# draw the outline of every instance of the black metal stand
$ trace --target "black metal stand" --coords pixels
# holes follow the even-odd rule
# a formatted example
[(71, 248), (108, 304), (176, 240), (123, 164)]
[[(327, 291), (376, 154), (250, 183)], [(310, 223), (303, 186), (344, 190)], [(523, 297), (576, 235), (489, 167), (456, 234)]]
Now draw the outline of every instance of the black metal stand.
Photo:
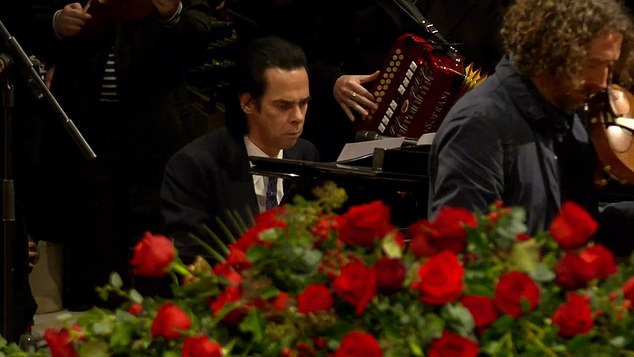
[(9, 32), (0, 20), (0, 34), (6, 43), (9, 51), (8, 56), (1, 55), (0, 76), (2, 80), (2, 89), (4, 113), (4, 164), (2, 180), (2, 190), (3, 248), (4, 263), (3, 268), (3, 310), (2, 333), (5, 337), (10, 338), (15, 335), (15, 322), (13, 310), (15, 301), (14, 290), (15, 268), (13, 256), (15, 225), (15, 198), (13, 176), (12, 126), (14, 99), (14, 90), (11, 81), (11, 70), (15, 68), (22, 73), (27, 85), (31, 88), (35, 95), (39, 99), (45, 98), (62, 121), (64, 126), (87, 159), (93, 159), (97, 157), (75, 125), (66, 114), (48, 88), (36, 70), (33, 64), (16, 39)]
[(35, 69), (33, 64), (18, 42), (8, 31), (0, 20), (0, 34), (7, 44), (11, 55), (16, 65), (21, 65), (25, 73), (27, 84), (36, 92), (38, 97), (43, 96), (49, 103), (58, 116), (63, 121), (64, 126), (75, 142), (79, 147), (87, 159), (93, 159), (97, 157), (94, 152), (85, 140), (77, 128), (72, 120), (68, 117)]
[(14, 186), (12, 168), (12, 111), (14, 103), (14, 93), (13, 86), (9, 79), (9, 66), (5, 66), (4, 71), (0, 73), (2, 80), (2, 93), (4, 113), (4, 161), (2, 187), (2, 212), (3, 234), (3, 270), (4, 274), (3, 278), (3, 335), (7, 338), (11, 338), (15, 336), (13, 331), (15, 326), (12, 307), (14, 306), (14, 280), (15, 268), (13, 264), (13, 240), (15, 228), (15, 203)]

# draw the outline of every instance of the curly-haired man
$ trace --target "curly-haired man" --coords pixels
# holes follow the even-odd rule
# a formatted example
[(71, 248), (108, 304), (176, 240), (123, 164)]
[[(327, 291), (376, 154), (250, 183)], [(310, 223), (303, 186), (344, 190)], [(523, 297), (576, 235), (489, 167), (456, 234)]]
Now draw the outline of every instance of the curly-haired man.
[(631, 51), (633, 30), (632, 21), (618, 0), (517, 0), (507, 11), (500, 31), (506, 54), (497, 66), (495, 75), (459, 100), (446, 117), (433, 142), (430, 161), (430, 212), (432, 216), (444, 205), (464, 207), (473, 210), (485, 211), (497, 199), (508, 205), (525, 207), (529, 234), (546, 229), (564, 200), (575, 200), (602, 220), (634, 212), (632, 203), (621, 203), (608, 207), (599, 214), (598, 197), (593, 182), (595, 156), (588, 134), (575, 110), (581, 108), (588, 97), (606, 88), (610, 80), (629, 81), (634, 55)]

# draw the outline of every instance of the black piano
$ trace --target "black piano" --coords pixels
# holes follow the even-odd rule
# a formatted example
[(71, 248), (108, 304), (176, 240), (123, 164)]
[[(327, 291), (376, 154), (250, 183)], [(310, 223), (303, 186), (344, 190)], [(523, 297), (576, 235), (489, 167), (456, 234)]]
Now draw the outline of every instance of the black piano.
[(258, 175), (281, 177), (290, 184), (285, 196), (292, 197), (298, 194), (308, 199), (312, 198), (312, 189), (330, 180), (345, 189), (348, 196), (347, 204), (342, 208), (347, 209), (349, 206), (379, 200), (391, 207), (392, 223), (399, 227), (406, 227), (411, 223), (427, 216), (428, 184), (427, 170), (429, 151), (429, 146), (408, 146), (392, 149), (375, 149), (373, 154), (350, 160), (333, 163), (323, 163), (255, 157), (250, 157), (252, 165), (251, 172)]

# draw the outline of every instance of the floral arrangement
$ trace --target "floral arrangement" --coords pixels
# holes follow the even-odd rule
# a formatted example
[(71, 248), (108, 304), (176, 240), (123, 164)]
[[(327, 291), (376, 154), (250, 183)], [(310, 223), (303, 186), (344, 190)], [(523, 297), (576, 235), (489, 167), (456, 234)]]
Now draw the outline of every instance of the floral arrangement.
[(390, 209), (379, 201), (352, 207), (337, 215), (346, 195), (342, 189), (327, 185), (313, 202), (297, 198), (293, 204), (257, 215), (254, 226), (219, 252), (205, 245), (207, 252), (219, 260), (213, 264), (199, 257), (192, 265), (183, 265), (169, 238), (147, 233), (136, 246), (132, 263), (134, 274), (159, 278), (172, 277), (172, 297), (144, 297), (134, 290), (124, 290), (119, 278), (113, 274), (111, 284), (101, 289), (102, 295), (117, 294), (126, 300), (116, 311), (94, 309), (83, 314), (72, 324), (69, 320), (65, 328), (45, 331), (49, 351), (36, 351), (33, 355), (72, 356), (326, 356), (340, 357), (363, 356), (634, 356), (634, 323), (631, 307), (634, 296), (634, 271), (629, 264), (617, 265), (609, 250), (588, 241), (598, 227), (595, 221), (577, 205), (567, 201), (547, 232), (531, 237), (525, 233), (524, 211), (495, 204), (488, 213), (472, 213), (462, 209), (444, 207), (433, 221), (421, 220), (408, 227), (409, 245), (403, 233), (390, 224)]

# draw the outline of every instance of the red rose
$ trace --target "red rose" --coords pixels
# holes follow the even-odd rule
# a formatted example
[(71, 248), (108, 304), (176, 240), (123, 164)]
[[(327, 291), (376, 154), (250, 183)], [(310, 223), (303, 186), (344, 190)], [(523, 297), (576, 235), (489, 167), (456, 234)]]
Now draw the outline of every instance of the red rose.
[(323, 349), (327, 347), (327, 340), (324, 338), (318, 336), (314, 336), (316, 337), (313, 337), (313, 342), (314, 346), (318, 349)]
[(591, 264), (584, 260), (575, 252), (567, 252), (564, 256), (555, 266), (556, 282), (567, 290), (574, 290), (585, 287), (587, 283), (594, 279), (595, 274)]
[(478, 355), (479, 349), (479, 345), (470, 339), (446, 330), (444, 330), (441, 338), (432, 341), (428, 355), (430, 357), (444, 357), (448, 356), (457, 357), (474, 357)]
[(331, 308), (333, 303), (333, 298), (326, 286), (319, 284), (315, 284), (307, 287), (302, 293), (297, 296), (297, 301), (298, 311), (305, 314), (313, 312), (317, 312), (327, 310)]
[(413, 283), (411, 287), (420, 292), (420, 300), (426, 303), (434, 305), (442, 305), (454, 301), (461, 295), (464, 290), (463, 275), (464, 277), (464, 270), (457, 257), (453, 252), (447, 251), (443, 252), (428, 259), (426, 263), (419, 269), (418, 274), (420, 280)]
[(487, 327), (497, 320), (498, 316), (498, 313), (493, 299), (487, 297), (472, 295), (467, 295), (461, 298), (461, 304), (470, 311), (471, 315), (472, 315), (477, 329), (481, 330)]
[[(240, 288), (233, 286), (227, 286), (223, 292), (215, 299), (210, 302), (210, 307), (215, 317), (227, 304), (238, 302), (242, 297), (242, 292)], [(224, 316), (223, 321), (230, 325), (237, 325), (241, 321), (244, 316), (244, 309), (237, 308), (239, 309), (234, 309), (229, 312)]]
[(165, 276), (167, 271), (175, 257), (175, 250), (172, 241), (164, 236), (160, 235), (153, 235), (149, 232), (145, 232), (145, 234), (135, 247), (131, 263), (134, 275), (160, 278)]
[(230, 265), (225, 262), (221, 264), (216, 265), (213, 269), (214, 274), (226, 278), (228, 282), (235, 286), (239, 286), (242, 280), (242, 276)]
[(376, 277), (373, 269), (365, 266), (362, 262), (354, 261), (343, 267), (340, 274), (333, 283), (333, 287), (335, 291), (342, 299), (356, 307), (355, 313), (358, 315), (362, 314), (366, 306), (376, 294)]
[(519, 317), (523, 313), (522, 306), (523, 301), (528, 302), (531, 311), (536, 307), (540, 299), (540, 290), (537, 284), (532, 280), (528, 274), (521, 272), (510, 272), (500, 277), (495, 290), (495, 302), (499, 310), (515, 318)]
[(599, 279), (605, 279), (617, 272), (617, 266), (615, 262), (613, 254), (607, 249), (601, 245), (597, 244), (587, 248), (580, 254), (581, 259), (588, 263), (591, 266), (594, 273), (594, 278)]
[(188, 315), (175, 304), (171, 302), (166, 302), (158, 309), (157, 314), (151, 326), (151, 335), (154, 337), (162, 337), (168, 340), (177, 339), (183, 332), (191, 327), (191, 320)]
[(137, 303), (133, 303), (128, 309), (127, 311), (132, 315), (134, 315), (136, 316), (141, 314), (143, 310), (143, 309), (142, 305)]
[(550, 228), (550, 233), (554, 240), (564, 249), (572, 249), (577, 248), (585, 244), (598, 228), (598, 224), (582, 207), (571, 201), (567, 201), (562, 205), (561, 210), (551, 223)]
[(43, 337), (46, 341), (52, 357), (77, 357), (77, 352), (73, 345), (71, 335), (67, 329), (63, 329), (59, 331), (49, 328), (45, 332)]
[(291, 300), (288, 294), (284, 292), (280, 292), (276, 297), (270, 300), (270, 302), (271, 308), (275, 311), (280, 312), (284, 312), (288, 310), (290, 306), (291, 302)]
[(624, 284), (622, 288), (624, 298), (632, 302), (634, 302), (634, 277), (630, 277)]
[(456, 253), (461, 253), (466, 248), (466, 232), (465, 227), (476, 227), (476, 221), (473, 213), (463, 208), (457, 208), (445, 206), (438, 213), (432, 224), (438, 233), (438, 237), (432, 237), (433, 245), (442, 250), (450, 250)]
[(222, 347), (217, 343), (211, 340), (202, 334), (201, 336), (190, 337), (185, 340), (183, 346), (182, 353), (182, 357), (222, 357)]
[(516, 236), (516, 240), (521, 242), (522, 241), (527, 241), (531, 239), (531, 236), (525, 233), (518, 233)]
[(380, 201), (375, 201), (370, 203), (352, 207), (343, 215), (339, 217), (338, 226), (339, 224), (339, 237), (341, 241), (353, 245), (368, 246), (377, 240), (382, 239), (387, 233), (393, 229), (390, 223), (390, 209)]
[(286, 228), (286, 223), (279, 218), (285, 211), (285, 206), (280, 206), (264, 212), (263, 212), (256, 216), (255, 221), (255, 225), (252, 227), (239, 238), (237, 242), (230, 245), (230, 248), (240, 250), (243, 252), (248, 252), (249, 248), (253, 245), (261, 242), (258, 235), (264, 231), (273, 228)]
[(553, 324), (557, 325), (559, 329), (558, 334), (563, 337), (568, 338), (587, 333), (592, 329), (594, 321), (592, 311), (589, 304), (588, 299), (582, 296), (574, 294), (569, 294), (567, 297), (567, 302), (560, 305), (553, 315), (552, 320)]
[(439, 253), (439, 251), (436, 247), (432, 245), (432, 241), (429, 237), (432, 233), (432, 229), (428, 221), (422, 221), (414, 224), (409, 227), (409, 231), (411, 236), (410, 248), (414, 255), (419, 258), (431, 257)]
[(357, 331), (351, 331), (342, 338), (339, 348), (335, 352), (334, 357), (357, 357), (361, 356), (366, 357), (381, 357), (383, 353), (376, 340), (371, 334)]
[(230, 266), (234, 268), (238, 272), (240, 272), (251, 267), (253, 264), (248, 258), (244, 251), (238, 249), (233, 245), (230, 250), (230, 253), (226, 259), (225, 264)]
[(391, 259), (383, 257), (374, 264), (374, 269), (376, 277), (377, 289), (384, 292), (388, 293), (396, 291), (402, 288), (406, 273), (404, 264), (401, 259)]
[(463, 208), (455, 208), (446, 206), (441, 209), (433, 222), (423, 220), (413, 224), (408, 228), (412, 237), (412, 250), (417, 257), (428, 257), (446, 250), (452, 251), (457, 254), (462, 253), (466, 247), (467, 241), (465, 227), (476, 227), (476, 222), (474, 214)]

